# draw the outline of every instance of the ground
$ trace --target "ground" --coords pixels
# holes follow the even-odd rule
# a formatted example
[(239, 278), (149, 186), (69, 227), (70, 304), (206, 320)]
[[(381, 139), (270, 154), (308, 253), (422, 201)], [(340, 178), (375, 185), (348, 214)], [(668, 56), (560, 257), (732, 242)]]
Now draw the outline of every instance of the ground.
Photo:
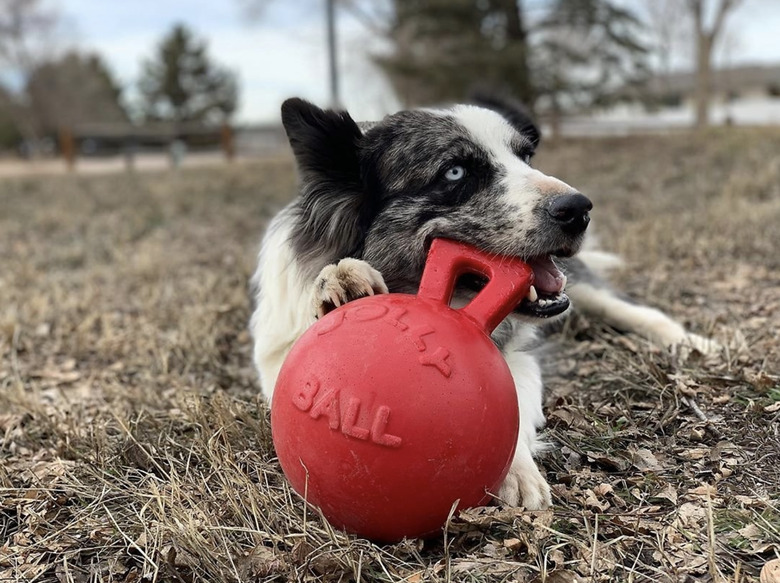
[(756, 581), (762, 564), (780, 555), (780, 375), (780, 132), (725, 130), (704, 134), (575, 141), (545, 147), (534, 164), (580, 188), (594, 200), (593, 227), (605, 248), (622, 253), (626, 265), (613, 274), (615, 283), (636, 299), (666, 309), (696, 332), (716, 337), (726, 348), (721, 355), (682, 358), (577, 316), (552, 334), (546, 351), (548, 440), (554, 446), (540, 461), (554, 490), (554, 509), (545, 513), (493, 507), (471, 510), (452, 520), (442, 538), (381, 546), (331, 530), (291, 492), (281, 475), (271, 447), (268, 418), (250, 362), (248, 279), (263, 226), (294, 192), (294, 174), (288, 160), (132, 175), (20, 177), (3, 179), (0, 194), (0, 581), (378, 581), (603, 581)]

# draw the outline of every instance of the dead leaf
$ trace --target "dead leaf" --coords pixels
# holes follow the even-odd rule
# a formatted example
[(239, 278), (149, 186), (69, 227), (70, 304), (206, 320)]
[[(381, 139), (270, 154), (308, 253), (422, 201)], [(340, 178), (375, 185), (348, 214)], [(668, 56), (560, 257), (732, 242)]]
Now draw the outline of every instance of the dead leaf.
[(575, 572), (567, 570), (558, 570), (547, 574), (543, 579), (541, 574), (534, 579), (529, 583), (542, 583), (543, 580), (546, 583), (581, 583), (583, 580)]
[(285, 570), (285, 563), (272, 549), (263, 545), (258, 545), (245, 557), (238, 562), (238, 569), (242, 576), (242, 580), (254, 580), (258, 578), (264, 578), (281, 572)]
[(774, 413), (775, 412), (780, 411), (780, 401), (778, 401), (770, 405), (764, 407), (764, 412), (770, 413)]
[(685, 459), (691, 460), (693, 461), (702, 459), (710, 455), (710, 448), (690, 448), (692, 449), (682, 451), (679, 455)]
[(688, 490), (687, 494), (695, 496), (704, 497), (714, 498), (717, 494), (717, 490), (714, 485), (706, 484), (702, 484), (701, 486)]
[(742, 528), (737, 530), (737, 533), (746, 539), (753, 540), (761, 538), (763, 534), (760, 528), (755, 524), (751, 523)]
[(766, 563), (763, 567), (760, 573), (760, 583), (780, 583), (780, 559), (775, 559)]
[(678, 495), (676, 490), (671, 484), (667, 484), (661, 491), (651, 496), (651, 500), (666, 500), (673, 505), (677, 505)]
[(600, 501), (596, 496), (593, 490), (587, 489), (584, 491), (585, 495), (585, 499), (584, 503), (586, 507), (593, 508), (602, 512), (605, 512), (610, 506), (609, 502), (605, 501)]
[(678, 508), (677, 515), (675, 522), (676, 526), (689, 527), (697, 527), (700, 521), (704, 519), (706, 515), (706, 511), (703, 506), (689, 502), (685, 502)]
[(653, 453), (648, 449), (638, 449), (631, 454), (632, 458), (632, 462), (635, 467), (641, 471), (651, 471), (656, 472), (662, 470), (663, 467)]
[(607, 456), (606, 454), (594, 452), (585, 452), (586, 455), (589, 462), (598, 464), (608, 470), (613, 471), (623, 471), (628, 469), (629, 463), (623, 458), (615, 456)]

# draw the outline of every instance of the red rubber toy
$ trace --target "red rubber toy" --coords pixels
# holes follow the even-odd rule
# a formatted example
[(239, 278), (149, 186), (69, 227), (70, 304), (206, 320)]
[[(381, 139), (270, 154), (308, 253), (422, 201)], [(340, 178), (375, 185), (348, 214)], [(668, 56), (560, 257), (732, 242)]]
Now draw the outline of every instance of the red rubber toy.
[[(533, 270), (519, 259), (486, 254), (460, 243), (439, 239), (433, 242), (417, 296), (402, 294), (370, 296), (346, 304), (317, 321), (294, 345), (279, 374), (272, 401), (271, 420), (273, 439), (281, 466), (292, 487), (338, 528), (381, 542), (439, 534), (456, 502), (458, 510), (486, 503), (506, 476), (515, 450), (519, 426), (517, 396), (508, 366), (488, 335), (520, 302), (533, 282)], [(465, 308), (455, 309), (448, 307), (457, 277), (467, 272), (481, 275), (490, 281)]]

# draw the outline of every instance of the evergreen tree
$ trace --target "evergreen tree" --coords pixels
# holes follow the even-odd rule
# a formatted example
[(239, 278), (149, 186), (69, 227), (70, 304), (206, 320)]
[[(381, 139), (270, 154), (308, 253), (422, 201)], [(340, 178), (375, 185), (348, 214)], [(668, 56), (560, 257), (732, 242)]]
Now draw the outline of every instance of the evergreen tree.
[(377, 62), (388, 75), (400, 99), (408, 105), (461, 99), (474, 89), (484, 86), (510, 91), (525, 102), (532, 102), (535, 96), (528, 66), (528, 48), (524, 15), (519, 5), (513, 0), (392, 0), (394, 17), (388, 28), (387, 36), (393, 47), (393, 54), (377, 57)]
[(50, 134), (63, 127), (71, 127), (88, 122), (126, 122), (128, 117), (121, 101), (122, 90), (110, 71), (99, 56), (94, 54), (83, 55), (76, 52), (71, 52), (59, 59), (41, 64), (33, 70), (27, 82), (26, 91), (30, 107), (42, 132)]
[(644, 58), (646, 51), (638, 40), (642, 23), (630, 11), (611, 0), (553, 0), (543, 9), (544, 13), (536, 17), (533, 26), (529, 26), (529, 14), (521, 0), (393, 0), (393, 19), (386, 32), (393, 52), (375, 59), (388, 75), (400, 97), (408, 105), (465, 99), (472, 89), (489, 88), (510, 92), (532, 107), (551, 116), (554, 124), (561, 112), (574, 108), (603, 104), (616, 97), (626, 84), (640, 82), (645, 76)]
[(146, 120), (169, 121), (179, 124), (186, 122), (216, 123), (227, 120), (235, 111), (237, 104), (237, 83), (235, 77), (230, 71), (215, 64), (208, 58), (206, 42), (196, 38), (192, 32), (183, 25), (177, 25), (162, 41), (154, 58), (145, 62), (139, 86), (142, 99), (142, 112)]

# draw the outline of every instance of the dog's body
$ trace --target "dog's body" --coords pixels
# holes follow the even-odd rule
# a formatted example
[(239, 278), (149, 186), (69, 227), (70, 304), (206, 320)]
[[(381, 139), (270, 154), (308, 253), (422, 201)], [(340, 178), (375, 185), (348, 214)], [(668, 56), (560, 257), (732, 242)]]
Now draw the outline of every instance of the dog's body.
[[(578, 309), (600, 317), (618, 329), (638, 332), (663, 345), (691, 344), (700, 350), (714, 349), (715, 343), (686, 332), (681, 326), (657, 310), (631, 303), (614, 294), (581, 259), (571, 257), (581, 248), (591, 203), (569, 186), (532, 168), (529, 163), (540, 138), (537, 130), (519, 104), (487, 99), (482, 106), (458, 106), (445, 110), (420, 110), (400, 112), (375, 124), (357, 125), (346, 113), (323, 111), (301, 100), (287, 100), (281, 114), (298, 165), (301, 181), (301, 195), (272, 220), (264, 239), (253, 284), (256, 307), (250, 324), (255, 343), (254, 357), (265, 396), (270, 399), (281, 365), (293, 343), (319, 316), (341, 304), (369, 294), (417, 291), (429, 243), (436, 236), (467, 242), (489, 252), (522, 257), (534, 268), (535, 286), (518, 309), (497, 328), (492, 337), (504, 355), (515, 380), (520, 410), (521, 432), (509, 475), (497, 495), (502, 502), (534, 509), (550, 506), (550, 489), (531, 456), (538, 449), (537, 430), (543, 426), (541, 370), (532, 350), (538, 345), (537, 324), (566, 312), (570, 301), (563, 290), (567, 280), (550, 257), (563, 264), (569, 279), (568, 294)], [(464, 281), (456, 290), (453, 305), (464, 305), (479, 287), (478, 281)]]

